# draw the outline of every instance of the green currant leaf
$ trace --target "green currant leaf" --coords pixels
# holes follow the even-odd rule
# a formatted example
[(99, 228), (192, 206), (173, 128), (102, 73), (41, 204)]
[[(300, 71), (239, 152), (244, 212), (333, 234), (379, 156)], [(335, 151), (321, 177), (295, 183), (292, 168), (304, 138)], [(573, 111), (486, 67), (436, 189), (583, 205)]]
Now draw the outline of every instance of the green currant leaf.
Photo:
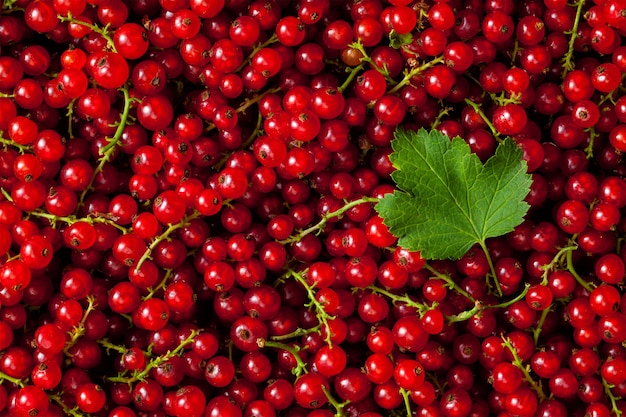
[(503, 235), (511, 231), (522, 222), (530, 206), (524, 200), (530, 190), (531, 180), (522, 152), (511, 138), (499, 144), (494, 155), (483, 165), (464, 140), (458, 137), (451, 140), (439, 131), (428, 131), (421, 129), (417, 132), (398, 129), (392, 142), (393, 151), (389, 158), (396, 169), (391, 175), (398, 189), (393, 193), (385, 195), (375, 207), (392, 234), (399, 238), (398, 245), (409, 250), (419, 250), (426, 259), (459, 259), (477, 242), (484, 247), (486, 239)]

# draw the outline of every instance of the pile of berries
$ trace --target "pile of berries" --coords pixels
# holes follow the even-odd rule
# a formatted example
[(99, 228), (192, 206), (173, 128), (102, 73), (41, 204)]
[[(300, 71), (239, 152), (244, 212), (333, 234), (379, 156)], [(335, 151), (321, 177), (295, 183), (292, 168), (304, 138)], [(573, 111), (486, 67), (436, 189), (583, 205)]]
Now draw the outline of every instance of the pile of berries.
[[(0, 30), (0, 417), (330, 417), (334, 416), (505, 417), (619, 417), (626, 412), (626, 296), (624, 285), (626, 254), (626, 162), (626, 2), (620, 0), (392, 0), (3, 0)], [(522, 150), (532, 181), (527, 218), (510, 233), (487, 241), (488, 252), (477, 246), (457, 260), (428, 260), (398, 244), (374, 208), (381, 196), (394, 191), (391, 141), (397, 127), (435, 129), (464, 139), (483, 162), (504, 138), (512, 137)]]

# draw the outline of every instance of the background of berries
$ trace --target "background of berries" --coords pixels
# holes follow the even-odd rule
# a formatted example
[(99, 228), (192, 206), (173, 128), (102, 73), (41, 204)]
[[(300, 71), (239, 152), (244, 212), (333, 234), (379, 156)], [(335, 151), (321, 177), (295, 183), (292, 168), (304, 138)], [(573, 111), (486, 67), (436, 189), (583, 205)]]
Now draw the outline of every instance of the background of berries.
[[(0, 416), (221, 417), (441, 416), (446, 417), (598, 417), (623, 415), (626, 405), (626, 301), (624, 293), (626, 170), (622, 154), (626, 149), (626, 3), (622, 0), (418, 0), (3, 0), (0, 27)], [(527, 218), (511, 234), (487, 240), (487, 253), (476, 247), (457, 260), (429, 260), (398, 246), (373, 206), (385, 193), (394, 192), (391, 142), (397, 125), (413, 131), (422, 127), (463, 138), (484, 162), (504, 138), (512, 137), (522, 150), (532, 181)]]

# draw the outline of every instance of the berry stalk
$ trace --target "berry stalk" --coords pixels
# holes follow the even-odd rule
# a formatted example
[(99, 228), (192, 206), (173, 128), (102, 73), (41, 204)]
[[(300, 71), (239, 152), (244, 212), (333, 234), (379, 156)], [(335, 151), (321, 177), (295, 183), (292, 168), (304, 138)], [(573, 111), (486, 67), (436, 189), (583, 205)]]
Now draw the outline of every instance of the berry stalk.
[(374, 203), (378, 202), (378, 198), (367, 197), (365, 196), (358, 199), (346, 203), (343, 207), (325, 215), (314, 225), (286, 239), (280, 241), (278, 242), (284, 245), (300, 241), (304, 236), (321, 231), (329, 220), (335, 218), (339, 217), (352, 208), (364, 203)]
[(582, 15), (582, 11), (585, 4), (585, 0), (579, 0), (572, 5), (576, 8), (576, 12), (574, 21), (572, 29), (570, 33), (570, 38), (568, 44), (568, 50), (565, 55), (562, 59), (563, 70), (562, 74), (563, 78), (568, 72), (572, 71), (575, 67), (573, 60), (574, 50), (574, 46), (575, 42), (578, 37), (578, 29)]
[(317, 318), (324, 327), (326, 331), (326, 335), (325, 340), (329, 346), (332, 346), (331, 340), (332, 334), (327, 320), (335, 318), (333, 316), (329, 316), (325, 310), (323, 305), (316, 299), (313, 287), (308, 284), (306, 280), (301, 274), (291, 269), (285, 275), (290, 276), (303, 286), (307, 293), (309, 303), (305, 304), (306, 307), (312, 307), (315, 309)]
[(524, 365), (522, 360), (518, 354), (515, 348), (507, 337), (502, 336), (503, 346), (507, 348), (512, 355), (514, 359), (512, 363), (522, 372), (524, 381), (528, 383), (530, 387), (537, 395), (540, 402), (542, 402), (548, 399), (544, 392), (540, 382), (535, 381), (530, 374), (530, 370), (528, 365)]
[(295, 347), (284, 343), (268, 340), (258, 340), (257, 345), (261, 348), (269, 347), (270, 348), (281, 349), (286, 351), (290, 353), (294, 358), (296, 362), (296, 367), (292, 369), (292, 374), (298, 377), (304, 373), (308, 373), (307, 366), (302, 359), (298, 353), (302, 349), (299, 347)]
[(117, 149), (117, 147), (121, 138), (128, 119), (131, 105), (131, 100), (127, 86), (123, 86), (120, 90), (123, 94), (124, 104), (119, 123), (113, 137), (108, 140), (108, 144), (100, 150), (100, 157), (98, 160), (98, 164), (94, 170), (92, 176), (88, 185), (82, 193), (79, 200), (81, 205), (83, 202), (88, 192), (91, 190), (96, 177), (102, 170), (106, 163), (110, 162), (113, 155)]
[(153, 358), (147, 363), (145, 368), (140, 371), (136, 371), (129, 377), (124, 376), (110, 377), (106, 377), (106, 380), (112, 382), (118, 382), (130, 384), (134, 382), (144, 380), (149, 374), (152, 369), (156, 368), (171, 358), (180, 354), (181, 354), (185, 347), (192, 343), (197, 335), (200, 334), (201, 330), (192, 330), (190, 334), (183, 340), (179, 344), (176, 348), (162, 355)]

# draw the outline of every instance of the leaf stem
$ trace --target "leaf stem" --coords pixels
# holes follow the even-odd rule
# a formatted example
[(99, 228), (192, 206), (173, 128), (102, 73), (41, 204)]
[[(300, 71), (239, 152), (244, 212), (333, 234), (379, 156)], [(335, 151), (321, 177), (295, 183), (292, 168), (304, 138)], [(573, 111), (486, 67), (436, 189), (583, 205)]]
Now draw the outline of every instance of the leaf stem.
[[(494, 265), (485, 242), (481, 241), (479, 244), (485, 254), (490, 270), (490, 275), (492, 279), (495, 289), (497, 296), (500, 297), (502, 296), (502, 290), (497, 277), (495, 270)], [(489, 284), (489, 279), (487, 279), (487, 283)], [(490, 284), (489, 286), (491, 290), (492, 289)]]
[(16, 2), (17, 4), (17, 0), (3, 0), (2, 11), (3, 13), (7, 13), (19, 11), (23, 11), (23, 9), (21, 8), (15, 8), (14, 6)]

